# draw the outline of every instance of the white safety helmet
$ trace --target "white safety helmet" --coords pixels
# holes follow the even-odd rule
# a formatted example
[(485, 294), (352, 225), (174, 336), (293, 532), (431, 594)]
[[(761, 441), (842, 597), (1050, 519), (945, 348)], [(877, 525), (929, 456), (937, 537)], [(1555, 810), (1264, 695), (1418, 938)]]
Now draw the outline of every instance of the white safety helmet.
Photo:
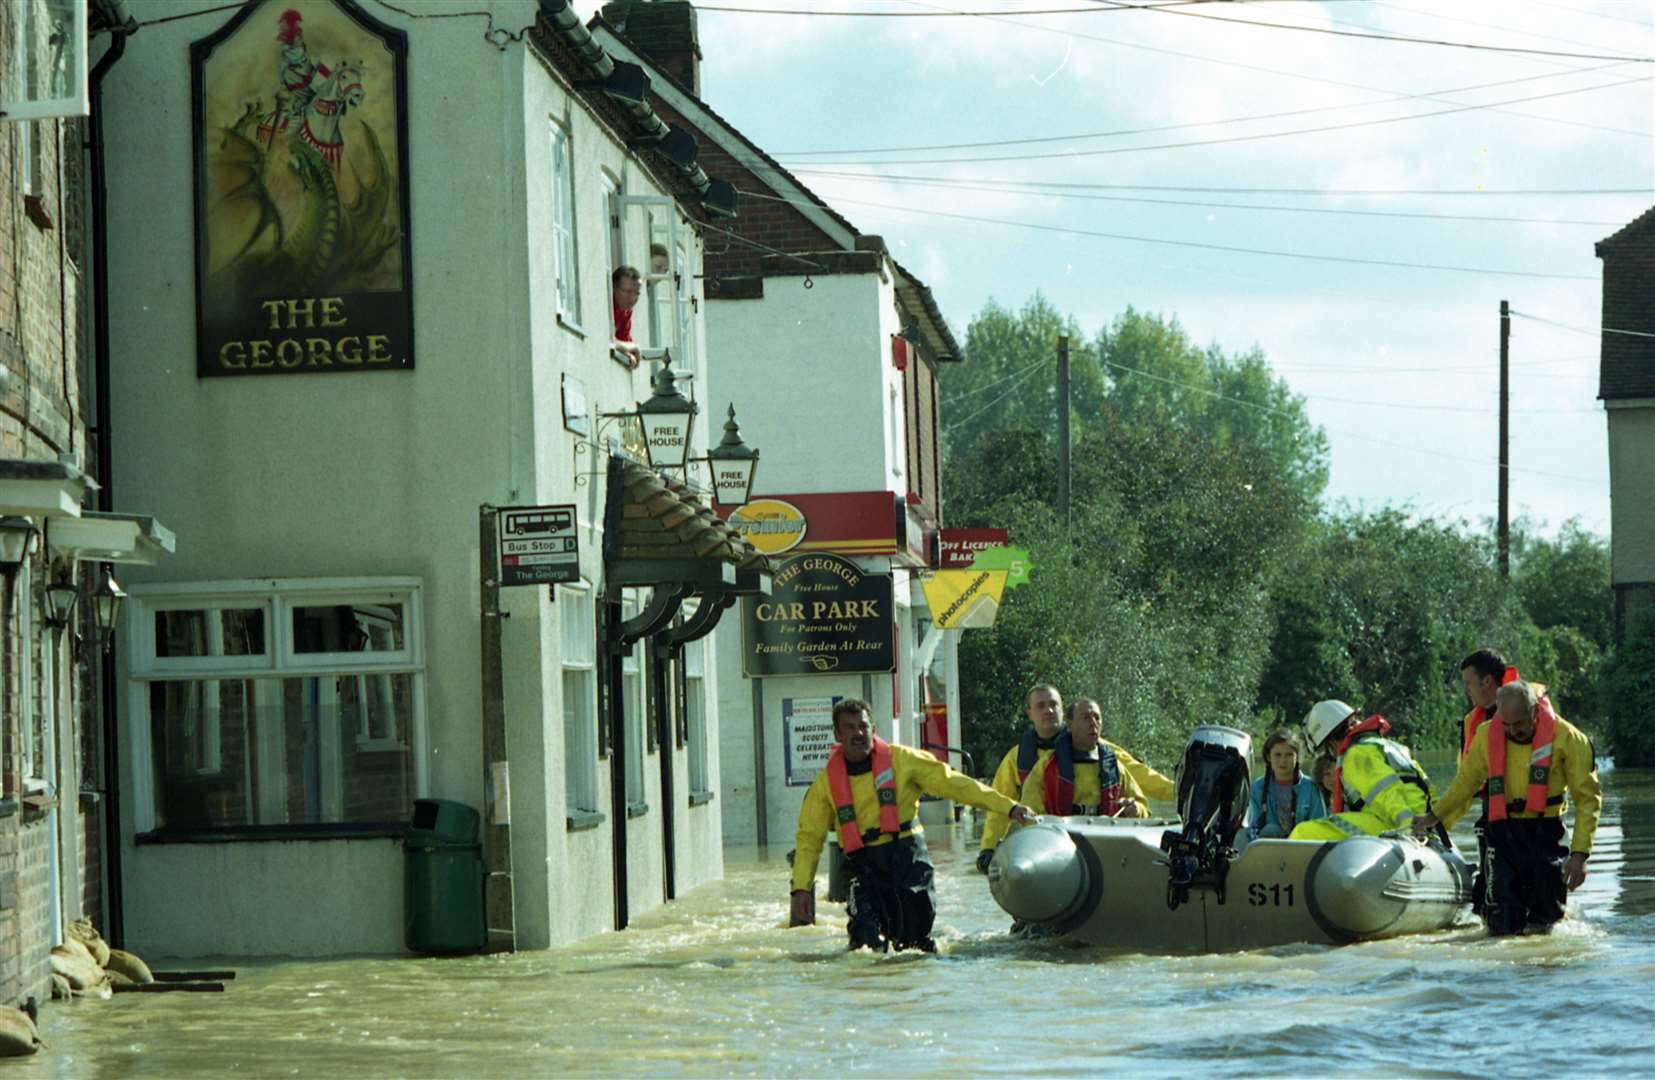
[(1319, 747), (1336, 728), (1357, 712), (1354, 708), (1342, 701), (1331, 699), (1319, 702), (1313, 706), (1305, 718), (1304, 727), (1309, 744), (1313, 748)]

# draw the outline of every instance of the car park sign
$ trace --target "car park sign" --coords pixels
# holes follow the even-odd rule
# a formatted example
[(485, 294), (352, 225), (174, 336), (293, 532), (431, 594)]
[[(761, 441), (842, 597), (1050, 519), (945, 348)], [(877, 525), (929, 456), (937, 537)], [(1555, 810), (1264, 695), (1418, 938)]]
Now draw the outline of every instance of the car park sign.
[(500, 508), (498, 519), (500, 586), (535, 585), (579, 581), (580, 574), (576, 509), (574, 504), (548, 506)]

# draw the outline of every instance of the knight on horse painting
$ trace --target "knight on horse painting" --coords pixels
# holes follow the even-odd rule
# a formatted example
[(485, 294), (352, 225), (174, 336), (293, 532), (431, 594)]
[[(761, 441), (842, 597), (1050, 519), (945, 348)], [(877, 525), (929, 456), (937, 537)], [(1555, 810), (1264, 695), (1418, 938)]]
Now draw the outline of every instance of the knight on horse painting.
[(263, 118), (257, 132), (261, 144), (272, 148), (276, 135), (286, 133), (292, 119), (301, 121), (296, 136), (319, 153), (337, 175), (341, 169), (344, 143), (339, 121), (351, 109), (360, 106), (365, 98), (360, 63), (345, 61), (333, 69), (310, 58), (300, 24), (303, 18), (297, 10), (289, 9), (280, 14), (277, 41), (282, 45), (277, 78), (281, 88), (276, 92), (274, 109)]

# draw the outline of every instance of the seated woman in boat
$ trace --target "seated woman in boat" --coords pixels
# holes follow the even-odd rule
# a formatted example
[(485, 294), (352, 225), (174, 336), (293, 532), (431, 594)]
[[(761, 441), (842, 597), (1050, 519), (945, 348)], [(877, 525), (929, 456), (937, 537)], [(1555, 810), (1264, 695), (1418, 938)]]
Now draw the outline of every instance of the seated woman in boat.
[(1321, 751), (1333, 751), (1337, 762), (1331, 816), (1297, 825), (1289, 838), (1338, 842), (1358, 835), (1375, 835), (1410, 827), (1414, 819), (1425, 814), (1435, 797), (1426, 773), (1408, 747), (1387, 737), (1391, 729), (1387, 720), (1376, 714), (1364, 720), (1360, 713), (1342, 701), (1328, 700), (1317, 703), (1305, 718), (1306, 737)]
[(1248, 831), (1250, 839), (1286, 838), (1297, 824), (1326, 816), (1326, 806), (1317, 784), (1300, 771), (1301, 744), (1298, 736), (1285, 729), (1278, 729), (1266, 737), (1260, 757), (1267, 771), (1252, 784)]

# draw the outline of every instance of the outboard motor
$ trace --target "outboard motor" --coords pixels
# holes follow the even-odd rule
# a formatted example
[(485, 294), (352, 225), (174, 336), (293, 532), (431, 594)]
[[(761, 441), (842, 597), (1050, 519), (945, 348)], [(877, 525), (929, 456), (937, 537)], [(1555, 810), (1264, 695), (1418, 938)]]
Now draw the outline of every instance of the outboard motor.
[(1176, 770), (1176, 799), (1182, 830), (1164, 832), (1160, 847), (1168, 855), (1169, 875), (1166, 903), (1171, 910), (1188, 900), (1192, 888), (1207, 888), (1215, 891), (1221, 904), (1224, 898), (1224, 879), (1230, 861), (1237, 854), (1232, 842), (1244, 822), (1250, 795), (1250, 736), (1237, 729), (1213, 724), (1195, 727)]

